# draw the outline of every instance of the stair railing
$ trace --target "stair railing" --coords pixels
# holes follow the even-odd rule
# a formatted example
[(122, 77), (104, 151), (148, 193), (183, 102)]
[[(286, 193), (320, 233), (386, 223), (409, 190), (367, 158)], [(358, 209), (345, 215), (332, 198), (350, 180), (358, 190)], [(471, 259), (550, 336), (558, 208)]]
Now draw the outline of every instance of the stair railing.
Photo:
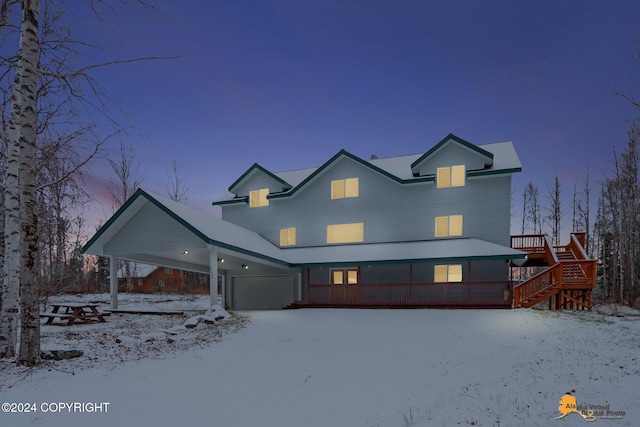
[(528, 301), (537, 294), (542, 294), (546, 291), (551, 289), (557, 285), (562, 283), (562, 267), (560, 263), (556, 263), (555, 265), (535, 275), (529, 279), (519, 284), (514, 287), (514, 306), (517, 307)]

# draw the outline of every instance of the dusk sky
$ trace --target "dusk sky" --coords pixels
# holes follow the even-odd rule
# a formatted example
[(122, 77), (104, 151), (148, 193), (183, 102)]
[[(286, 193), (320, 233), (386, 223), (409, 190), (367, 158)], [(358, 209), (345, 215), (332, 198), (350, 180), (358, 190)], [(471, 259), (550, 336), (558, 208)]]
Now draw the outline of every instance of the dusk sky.
[[(158, 0), (156, 12), (116, 8), (100, 25), (74, 8), (76, 34), (108, 47), (89, 62), (145, 56), (182, 56), (172, 60), (143, 62), (100, 69), (92, 74), (123, 110), (116, 115), (131, 128), (143, 188), (160, 193), (174, 159), (189, 188), (187, 204), (214, 213), (211, 202), (226, 192), (229, 185), (256, 161), (272, 172), (319, 166), (342, 148), (362, 158), (424, 153), (450, 132), (476, 145), (512, 140), (523, 165), (523, 172), (514, 175), (513, 232), (519, 232), (522, 191), (527, 181), (536, 183), (544, 196), (557, 171), (562, 185), (566, 230), (571, 222), (571, 194), (575, 183), (582, 187), (589, 162), (595, 200), (599, 192), (597, 184), (611, 168), (612, 147), (624, 148), (630, 121), (640, 113), (614, 92), (640, 95), (640, 1), (609, 1), (349, 1), (180, 1)], [(96, 162), (90, 170), (89, 191), (106, 204), (89, 215), (104, 221), (111, 213), (105, 184), (113, 174), (105, 163)]]

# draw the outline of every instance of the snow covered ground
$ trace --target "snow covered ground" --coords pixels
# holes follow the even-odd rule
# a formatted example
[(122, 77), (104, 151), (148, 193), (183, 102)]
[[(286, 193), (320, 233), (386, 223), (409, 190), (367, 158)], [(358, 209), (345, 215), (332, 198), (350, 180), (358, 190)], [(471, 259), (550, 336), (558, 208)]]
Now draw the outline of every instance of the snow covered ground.
[[(556, 312), (525, 310), (303, 310), (246, 313), (215, 325), (201, 324), (185, 333), (185, 338), (172, 343), (137, 340), (127, 346), (112, 340), (113, 336), (144, 334), (184, 323), (185, 317), (112, 315), (105, 324), (43, 327), (44, 337), (54, 329), (63, 331), (49, 343), (60, 346), (65, 333), (69, 349), (103, 335), (103, 344), (86, 346), (87, 357), (47, 363), (44, 368), (29, 370), (0, 364), (0, 402), (32, 404), (37, 413), (0, 413), (0, 426), (54, 426), (89, 424), (95, 426), (286, 426), (406, 427), (411, 426), (581, 426), (588, 422), (575, 412), (557, 420), (559, 400), (569, 391), (580, 405), (608, 405), (611, 411), (625, 411), (621, 419), (596, 418), (597, 426), (640, 426), (640, 318), (627, 312), (624, 318), (590, 312)], [(99, 412), (87, 412), (90, 403), (109, 403)], [(76, 412), (56, 403), (78, 403)], [(92, 331), (87, 341), (73, 335)], [(192, 303), (206, 309), (206, 298)]]

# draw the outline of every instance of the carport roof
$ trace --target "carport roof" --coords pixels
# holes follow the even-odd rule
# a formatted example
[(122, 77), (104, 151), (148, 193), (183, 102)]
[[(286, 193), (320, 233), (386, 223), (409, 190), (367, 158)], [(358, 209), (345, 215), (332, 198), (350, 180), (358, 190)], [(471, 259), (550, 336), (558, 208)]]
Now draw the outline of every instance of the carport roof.
[(478, 239), (468, 238), (399, 242), (337, 245), (310, 247), (278, 248), (259, 234), (169, 199), (138, 188), (134, 195), (122, 206), (83, 248), (84, 253), (96, 255), (110, 255), (103, 253), (104, 246), (148, 203), (152, 203), (163, 211), (169, 219), (176, 220), (185, 228), (185, 232), (191, 232), (208, 244), (268, 261), (292, 267), (389, 263), (426, 262), (448, 262), (458, 260), (515, 259), (526, 257), (526, 253), (511, 248)]

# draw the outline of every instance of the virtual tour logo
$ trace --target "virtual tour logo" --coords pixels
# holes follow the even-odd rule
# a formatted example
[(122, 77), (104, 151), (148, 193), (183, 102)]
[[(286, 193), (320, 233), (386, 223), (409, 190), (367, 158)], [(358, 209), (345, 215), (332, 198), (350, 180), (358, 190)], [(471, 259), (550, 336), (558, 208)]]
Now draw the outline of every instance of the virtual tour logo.
[(578, 404), (576, 397), (567, 392), (560, 400), (558, 410), (562, 414), (554, 419), (561, 419), (572, 413), (576, 413), (589, 422), (593, 422), (599, 419), (620, 419), (624, 417), (625, 412), (621, 410), (612, 410), (609, 404)]

